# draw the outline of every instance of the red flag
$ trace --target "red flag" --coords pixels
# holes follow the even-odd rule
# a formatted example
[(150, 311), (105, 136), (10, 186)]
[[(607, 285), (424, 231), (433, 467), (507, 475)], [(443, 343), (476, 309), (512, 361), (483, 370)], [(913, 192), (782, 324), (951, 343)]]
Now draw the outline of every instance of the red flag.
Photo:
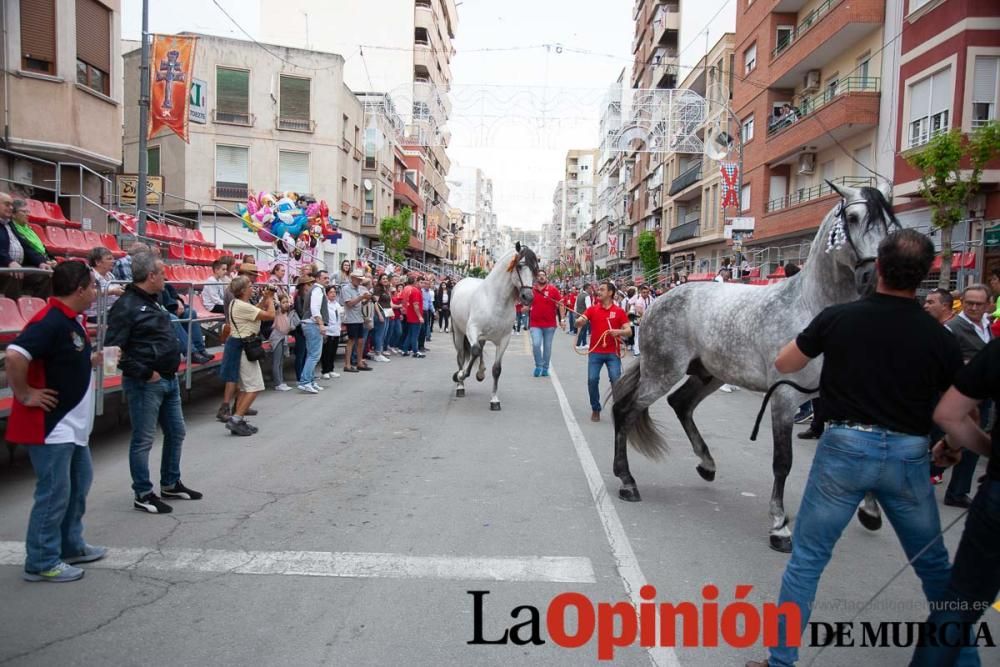
[(725, 162), (720, 166), (722, 178), (722, 198), (721, 205), (723, 208), (731, 206), (735, 207), (739, 205), (738, 183), (739, 175), (739, 169), (737, 163)]
[(196, 37), (191, 36), (155, 35), (152, 44), (150, 60), (150, 120), (147, 138), (152, 138), (161, 128), (168, 128), (188, 143), (189, 88), (193, 71)]

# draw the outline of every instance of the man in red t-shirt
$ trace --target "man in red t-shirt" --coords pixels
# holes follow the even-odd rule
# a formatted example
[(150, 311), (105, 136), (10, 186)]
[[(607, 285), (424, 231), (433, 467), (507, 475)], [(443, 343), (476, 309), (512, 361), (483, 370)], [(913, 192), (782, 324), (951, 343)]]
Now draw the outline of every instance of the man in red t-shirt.
[(578, 327), (583, 327), (589, 323), (592, 339), (588, 361), (588, 386), (592, 412), (591, 421), (599, 422), (601, 407), (599, 389), (599, 380), (601, 368), (606, 365), (610, 382), (614, 384), (621, 375), (620, 338), (631, 336), (631, 327), (625, 311), (612, 302), (617, 289), (612, 282), (607, 281), (600, 284), (597, 291), (598, 302), (588, 308), (576, 322)]
[(411, 354), (416, 358), (425, 358), (424, 354), (419, 351), (419, 334), (424, 322), (423, 311), (423, 296), (420, 289), (416, 285), (416, 275), (411, 273), (407, 278), (407, 283), (403, 290), (402, 296), (404, 323), (404, 339), (402, 356), (406, 357)]
[(562, 302), (570, 316), (568, 320), (568, 333), (575, 335), (578, 332), (575, 323), (576, 318), (571, 315), (574, 308), (578, 292), (576, 288), (570, 287), (563, 296)]
[[(533, 285), (534, 296), (529, 315), (529, 325), (535, 364), (534, 377), (548, 376), (551, 353), (552, 340), (557, 323), (557, 315), (561, 320), (565, 315), (565, 307), (562, 302), (560, 291), (553, 285), (548, 283), (545, 270), (539, 270)], [(565, 320), (559, 324), (565, 329)]]

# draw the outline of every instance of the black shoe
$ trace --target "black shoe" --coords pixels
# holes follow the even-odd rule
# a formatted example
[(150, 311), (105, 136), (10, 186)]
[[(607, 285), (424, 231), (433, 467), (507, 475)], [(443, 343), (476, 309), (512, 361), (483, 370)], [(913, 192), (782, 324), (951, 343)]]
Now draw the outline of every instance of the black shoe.
[(208, 354), (204, 352), (193, 352), (191, 356), (191, 360), (196, 364), (203, 364), (208, 363), (214, 360), (214, 356)]
[(164, 498), (168, 498), (190, 500), (199, 500), (203, 497), (202, 493), (190, 489), (184, 486), (180, 480), (169, 487), (161, 487), (161, 493)]
[(222, 404), (217, 412), (216, 419), (221, 422), (225, 423), (229, 420), (232, 415), (232, 411), (231, 407), (227, 404)]
[(804, 440), (816, 440), (820, 438), (822, 434), (821, 432), (816, 432), (810, 428), (798, 434), (797, 437)]
[(172, 512), (172, 507), (164, 502), (155, 494), (151, 492), (143, 496), (135, 498), (133, 503), (134, 509), (151, 513), (166, 514)]
[(249, 408), (245, 411), (245, 416), (256, 416), (259, 414), (257, 409)]
[(959, 497), (951, 497), (945, 496), (943, 503), (948, 506), (963, 508), (971, 508), (972, 500), (969, 495), (964, 495)]
[(233, 435), (242, 436), (250, 436), (254, 434), (254, 430), (244, 421), (235, 421), (231, 419), (226, 423), (226, 427)]
[(809, 410), (807, 411), (801, 411), (797, 413), (793, 416), (793, 422), (796, 424), (803, 424), (812, 420), (813, 416), (813, 410)]

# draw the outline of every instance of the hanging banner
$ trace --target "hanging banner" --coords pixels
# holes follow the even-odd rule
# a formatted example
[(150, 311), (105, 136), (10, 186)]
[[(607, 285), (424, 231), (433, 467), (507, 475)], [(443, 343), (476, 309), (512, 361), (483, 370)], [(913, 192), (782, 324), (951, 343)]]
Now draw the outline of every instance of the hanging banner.
[(196, 37), (167, 35), (155, 35), (152, 44), (150, 60), (150, 120), (147, 138), (152, 138), (161, 128), (168, 128), (188, 143), (188, 130), (190, 95), (189, 90), (192, 79)]
[(608, 248), (609, 246), (608, 255), (611, 256), (618, 256), (618, 240), (617, 235), (608, 237)]
[(722, 198), (721, 205), (723, 208), (732, 206), (734, 207), (739, 206), (738, 189), (739, 172), (737, 163), (725, 162), (720, 165), (722, 180)]

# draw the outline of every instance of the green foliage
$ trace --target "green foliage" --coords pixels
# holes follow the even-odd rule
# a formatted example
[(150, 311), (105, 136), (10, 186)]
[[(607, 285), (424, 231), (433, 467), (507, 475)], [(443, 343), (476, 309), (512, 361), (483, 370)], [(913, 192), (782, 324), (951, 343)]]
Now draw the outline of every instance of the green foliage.
[(606, 268), (596, 267), (595, 271), (596, 279), (601, 280), (607, 279), (610, 275), (610, 270)]
[(380, 241), (385, 247), (385, 252), (395, 263), (402, 264), (405, 260), (405, 250), (409, 244), (411, 233), (411, 225), (412, 211), (409, 207), (405, 207), (395, 216), (390, 216), (383, 219), (380, 224)]
[(468, 277), (481, 278), (485, 278), (489, 273), (482, 267), (477, 266), (471, 268), (468, 272)]
[(641, 233), (637, 238), (638, 249), (640, 261), (643, 267), (644, 274), (649, 275), (655, 272), (659, 269), (659, 254), (655, 233), (647, 230)]

